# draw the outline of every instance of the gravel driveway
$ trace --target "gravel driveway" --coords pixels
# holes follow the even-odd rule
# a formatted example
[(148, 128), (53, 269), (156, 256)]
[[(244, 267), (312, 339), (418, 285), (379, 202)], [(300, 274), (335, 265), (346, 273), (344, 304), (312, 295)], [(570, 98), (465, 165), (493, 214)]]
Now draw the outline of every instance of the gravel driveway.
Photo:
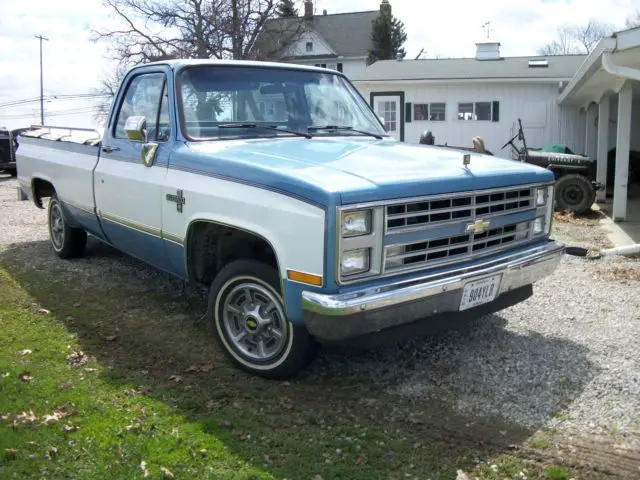
[[(526, 302), (459, 328), (399, 345), (364, 351), (331, 350), (323, 353), (308, 371), (307, 381), (339, 379), (364, 379), (400, 396), (432, 398), (445, 401), (463, 414), (503, 417), (506, 421), (534, 430), (550, 426), (562, 434), (604, 435), (635, 449), (640, 447), (640, 263), (624, 259), (590, 260), (565, 256), (556, 272), (536, 285), (534, 296)], [(13, 243), (47, 240), (46, 213), (27, 202), (17, 202), (16, 180), (0, 175), (0, 250)], [(93, 278), (112, 275), (155, 276), (166, 281), (165, 288), (180, 288), (178, 282), (135, 261), (111, 252), (102, 258), (97, 255), (72, 269), (89, 269)], [(601, 245), (605, 238), (597, 226), (556, 225), (560, 238), (584, 245)], [(45, 269), (47, 263), (55, 261), (52, 251), (44, 243), (24, 257), (24, 262)]]

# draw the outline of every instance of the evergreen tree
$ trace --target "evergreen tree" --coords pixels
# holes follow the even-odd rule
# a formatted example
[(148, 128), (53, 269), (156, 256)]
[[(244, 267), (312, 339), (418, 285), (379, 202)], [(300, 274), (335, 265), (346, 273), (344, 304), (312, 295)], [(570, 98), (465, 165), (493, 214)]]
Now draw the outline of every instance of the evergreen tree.
[(293, 0), (281, 0), (277, 7), (276, 12), (279, 17), (298, 17), (298, 11), (295, 7)]
[(407, 38), (403, 22), (390, 14), (381, 13), (373, 22), (372, 35), (371, 33), (372, 48), (369, 52), (367, 63), (369, 65), (379, 60), (402, 59), (405, 57), (406, 53), (402, 47)]

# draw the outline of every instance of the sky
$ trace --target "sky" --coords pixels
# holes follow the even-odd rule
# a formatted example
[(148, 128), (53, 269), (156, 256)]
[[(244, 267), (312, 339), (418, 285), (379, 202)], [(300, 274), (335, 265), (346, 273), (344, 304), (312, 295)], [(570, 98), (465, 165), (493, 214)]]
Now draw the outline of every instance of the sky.
[[(39, 41), (33, 35), (41, 34), (50, 40), (43, 42), (44, 95), (91, 93), (113, 67), (113, 61), (109, 58), (108, 43), (91, 41), (91, 30), (114, 24), (115, 20), (109, 10), (98, 0), (3, 0), (0, 21), (0, 105), (12, 101), (39, 97)], [(601, 0), (446, 0), (441, 1), (413, 0), (390, 0), (393, 14), (403, 21), (408, 38), (405, 47), (407, 58), (413, 58), (424, 48), (423, 57), (472, 57), (475, 52), (475, 42), (487, 37), (482, 25), (491, 21), (491, 38), (501, 42), (502, 56), (518, 56), (535, 55), (538, 48), (552, 40), (559, 27), (567, 23), (584, 24), (590, 19), (597, 19), (623, 29), (625, 20), (639, 6), (637, 0), (609, 0), (605, 3)], [(45, 103), (46, 124), (69, 126), (97, 126), (92, 112), (96, 100), (55, 100)], [(16, 127), (39, 123), (39, 102), (9, 108), (0, 107), (0, 126)], [(330, 14), (379, 9), (380, 0), (315, 0), (315, 11), (320, 15), (325, 8)]]

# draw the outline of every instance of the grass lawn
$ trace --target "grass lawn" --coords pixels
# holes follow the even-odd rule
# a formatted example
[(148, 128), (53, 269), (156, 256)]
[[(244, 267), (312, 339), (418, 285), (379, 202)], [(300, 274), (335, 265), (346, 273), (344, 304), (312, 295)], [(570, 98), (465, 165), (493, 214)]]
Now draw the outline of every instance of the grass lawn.
[[(460, 468), (472, 478), (533, 478), (568, 479), (573, 469), (540, 452), (533, 454), (524, 447), (531, 433), (492, 419), (465, 419), (437, 401), (414, 402), (387, 394), (366, 381), (312, 375), (287, 382), (271, 382), (251, 377), (232, 368), (213, 345), (204, 322), (192, 321), (203, 314), (202, 306), (184, 301), (178, 291), (171, 295), (145, 285), (145, 279), (80, 279), (68, 262), (53, 262), (46, 268), (32, 268), (6, 254), (0, 260), (0, 478), (131, 479), (139, 478), (240, 479), (455, 479)], [(579, 478), (597, 477), (588, 471)], [(89, 258), (82, 268), (91, 270)]]

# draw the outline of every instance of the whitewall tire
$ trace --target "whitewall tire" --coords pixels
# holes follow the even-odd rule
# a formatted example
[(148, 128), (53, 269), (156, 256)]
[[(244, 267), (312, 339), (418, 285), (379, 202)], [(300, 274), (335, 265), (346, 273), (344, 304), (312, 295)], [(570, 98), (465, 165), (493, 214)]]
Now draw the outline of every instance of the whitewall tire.
[(212, 326), (214, 337), (226, 355), (238, 367), (253, 374), (266, 378), (281, 379), (294, 375), (306, 366), (313, 358), (317, 351), (317, 344), (304, 327), (295, 325), (287, 319), (280, 291), (280, 283), (277, 270), (270, 266), (253, 260), (239, 260), (231, 263), (221, 270), (210, 287), (208, 314)]

